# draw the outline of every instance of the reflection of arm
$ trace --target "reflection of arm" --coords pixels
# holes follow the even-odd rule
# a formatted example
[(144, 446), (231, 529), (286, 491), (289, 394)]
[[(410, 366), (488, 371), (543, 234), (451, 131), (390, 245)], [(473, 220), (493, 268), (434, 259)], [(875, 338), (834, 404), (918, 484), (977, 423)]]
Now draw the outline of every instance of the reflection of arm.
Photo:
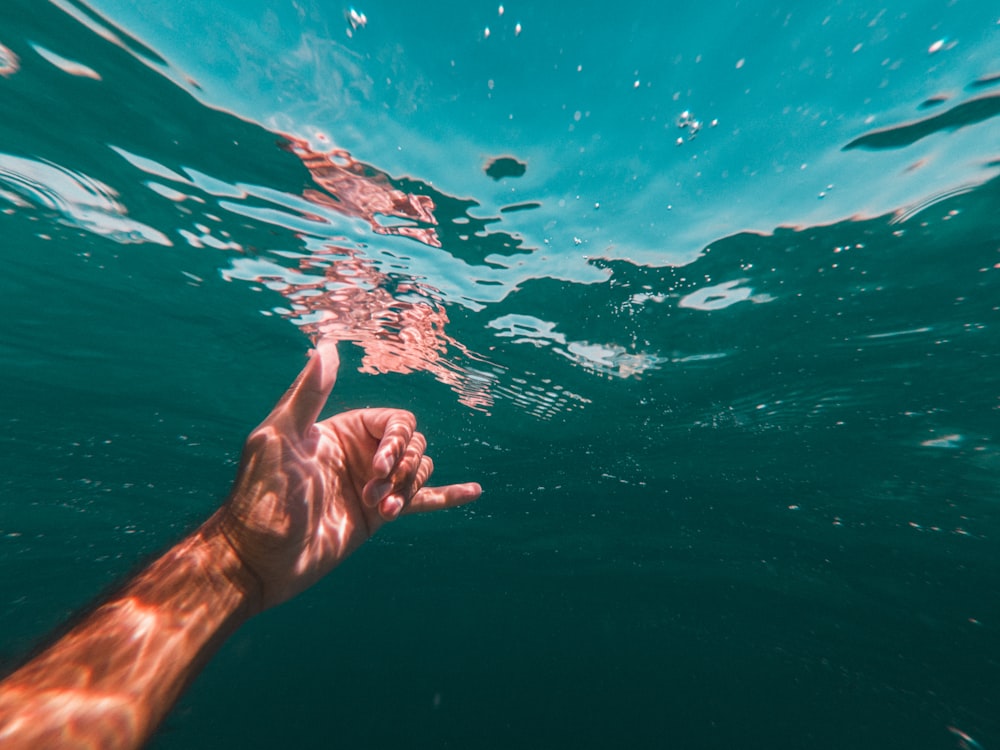
[(256, 608), (260, 584), (240, 562), (228, 541), (215, 528), (213, 519), (164, 554), (51, 647), (0, 684), (0, 746), (11, 750), (23, 748), (130, 748), (141, 746), (212, 653)]

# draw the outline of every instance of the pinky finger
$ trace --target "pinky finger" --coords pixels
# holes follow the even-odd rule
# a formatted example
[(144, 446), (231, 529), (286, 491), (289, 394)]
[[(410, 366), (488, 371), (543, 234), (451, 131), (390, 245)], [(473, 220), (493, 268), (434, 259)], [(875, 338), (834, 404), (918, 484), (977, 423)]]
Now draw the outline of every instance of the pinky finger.
[(403, 509), (403, 513), (420, 513), (460, 506), (474, 501), (480, 497), (482, 489), (478, 483), (451, 484), (443, 487), (424, 487), (415, 494), (408, 505)]

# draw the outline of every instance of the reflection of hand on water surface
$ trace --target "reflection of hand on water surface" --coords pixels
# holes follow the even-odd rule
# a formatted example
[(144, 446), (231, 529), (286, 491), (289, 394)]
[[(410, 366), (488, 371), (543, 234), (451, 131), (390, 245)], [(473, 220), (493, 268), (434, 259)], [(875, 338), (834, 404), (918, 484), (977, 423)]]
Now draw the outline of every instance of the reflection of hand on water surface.
[[(286, 147), (300, 159), (315, 181), (326, 192), (310, 189), (303, 191), (303, 197), (310, 202), (346, 215), (365, 219), (377, 234), (408, 236), (432, 247), (442, 247), (434, 227), (437, 223), (434, 213), (434, 202), (430, 196), (404, 192), (394, 187), (386, 174), (353, 159), (347, 151), (337, 150), (319, 152), (312, 149), (306, 140), (286, 134)], [(379, 222), (379, 216), (407, 219), (415, 223), (399, 225), (386, 225)]]
[[(292, 316), (303, 318), (302, 330), (314, 338), (326, 337), (356, 343), (365, 351), (361, 371), (369, 373), (408, 373), (425, 370), (457, 392), (462, 403), (481, 410), (493, 404), (487, 377), (471, 377), (465, 368), (445, 358), (450, 346), (470, 358), (482, 360), (444, 332), (449, 319), (436, 291), (412, 279), (392, 278), (361, 251), (330, 244), (299, 262), (304, 270), (322, 269), (324, 278), (299, 282), (286, 279), (282, 293), (293, 303)], [(428, 195), (406, 192), (395, 187), (387, 174), (353, 159), (348, 152), (335, 149), (323, 152), (314, 150), (306, 140), (285, 134), (285, 147), (301, 160), (320, 190), (309, 188), (301, 193), (307, 201), (324, 209), (365, 220), (377, 234), (403, 236), (440, 249), (434, 200)], [(388, 216), (405, 222), (388, 225), (381, 222)]]

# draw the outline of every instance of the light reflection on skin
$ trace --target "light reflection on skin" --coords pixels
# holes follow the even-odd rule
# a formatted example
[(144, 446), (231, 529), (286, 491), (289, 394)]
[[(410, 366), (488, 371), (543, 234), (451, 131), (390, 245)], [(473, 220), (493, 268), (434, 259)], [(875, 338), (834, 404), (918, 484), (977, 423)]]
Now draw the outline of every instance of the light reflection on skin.
[(482, 493), (478, 483), (426, 487), (433, 465), (412, 413), (394, 409), (365, 409), (346, 412), (316, 423), (335, 381), (339, 362), (334, 341), (323, 340), (299, 377), (264, 422), (249, 435), (230, 498), (210, 519), (85, 617), (66, 635), (0, 683), (0, 747), (12, 750), (43, 748), (136, 748), (143, 743), (218, 646), (250, 616), (295, 596), (330, 571), (384, 524), (404, 513), (432, 511), (473, 501)]

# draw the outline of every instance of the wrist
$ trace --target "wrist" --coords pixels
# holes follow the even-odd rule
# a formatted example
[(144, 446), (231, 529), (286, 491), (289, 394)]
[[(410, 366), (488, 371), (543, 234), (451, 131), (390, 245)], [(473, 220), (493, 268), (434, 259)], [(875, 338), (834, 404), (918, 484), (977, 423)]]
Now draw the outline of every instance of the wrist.
[(244, 615), (244, 619), (260, 611), (263, 592), (262, 581), (241, 557), (225, 532), (221, 520), (221, 511), (218, 511), (203, 524), (189, 539), (191, 546), (190, 550), (185, 550), (184, 554), (191, 554), (199, 563), (199, 571), (208, 581), (212, 585), (222, 590), (229, 589), (232, 595), (238, 598), (237, 609)]

